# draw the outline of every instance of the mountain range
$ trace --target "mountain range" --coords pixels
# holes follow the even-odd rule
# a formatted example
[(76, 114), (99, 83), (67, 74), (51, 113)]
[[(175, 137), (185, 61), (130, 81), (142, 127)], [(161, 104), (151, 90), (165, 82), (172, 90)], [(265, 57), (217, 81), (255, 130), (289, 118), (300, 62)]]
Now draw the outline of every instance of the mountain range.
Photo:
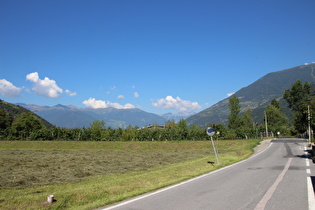
[[(272, 99), (277, 99), (282, 107), (289, 116), (291, 111), (287, 109), (287, 105), (283, 98), (283, 94), (285, 90), (291, 88), (292, 84), (299, 80), (303, 82), (308, 82), (313, 85), (315, 81), (315, 63), (303, 65), (279, 71), (270, 73), (264, 76), (248, 86), (241, 89), (234, 94), (239, 98), (241, 109), (241, 113), (245, 111), (249, 107), (252, 111), (254, 122), (263, 122), (263, 113), (266, 107), (270, 103)], [(210, 124), (216, 124), (221, 123), (226, 125), (228, 121), (229, 110), (228, 106), (230, 97), (227, 98), (204, 110), (186, 119), (188, 125), (196, 124), (200, 127), (205, 127)]]
[[(210, 124), (227, 124), (228, 120), (229, 110), (228, 105), (230, 97), (229, 97), (198, 113), (190, 112), (184, 112), (176, 114), (169, 113), (162, 115), (155, 114), (146, 112), (137, 108), (131, 109), (102, 108), (98, 109), (86, 108), (79, 108), (71, 105), (67, 106), (59, 104), (53, 107), (28, 104), (16, 104), (34, 112), (38, 115), (52, 124), (61, 127), (71, 128), (84, 127), (89, 127), (94, 120), (101, 120), (105, 121), (107, 127), (118, 128), (118, 127), (125, 128), (129, 125), (134, 126), (143, 127), (152, 124), (157, 124), (161, 125), (168, 120), (173, 120), (177, 122), (181, 119), (186, 119), (188, 126), (195, 124), (202, 128), (206, 127)], [(263, 122), (263, 113), (266, 106), (270, 103), (272, 99), (277, 99), (282, 107), (289, 116), (292, 114), (288, 108), (283, 96), (285, 89), (291, 88), (292, 84), (299, 80), (313, 84), (315, 83), (315, 63), (303, 65), (267, 74), (248, 86), (241, 89), (234, 94), (239, 98), (241, 109), (241, 113), (250, 107), (255, 122)]]
[(105, 122), (107, 127), (116, 128), (126, 128), (128, 125), (142, 127), (150, 125), (155, 123), (159, 125), (163, 125), (165, 121), (169, 120), (173, 120), (177, 122), (181, 119), (186, 118), (194, 114), (194, 112), (184, 112), (176, 114), (168, 113), (162, 116), (155, 114), (146, 112), (137, 108), (131, 109), (116, 109), (111, 107), (107, 108), (91, 109), (93, 108), (79, 108), (71, 105), (67, 106), (59, 104), (51, 107), (47, 106), (40, 106), (32, 104), (27, 104), (20, 103), (16, 104), (34, 112), (41, 117), (45, 119), (54, 125), (61, 127), (71, 128), (84, 127), (89, 127), (93, 121), (98, 120), (102, 120)]

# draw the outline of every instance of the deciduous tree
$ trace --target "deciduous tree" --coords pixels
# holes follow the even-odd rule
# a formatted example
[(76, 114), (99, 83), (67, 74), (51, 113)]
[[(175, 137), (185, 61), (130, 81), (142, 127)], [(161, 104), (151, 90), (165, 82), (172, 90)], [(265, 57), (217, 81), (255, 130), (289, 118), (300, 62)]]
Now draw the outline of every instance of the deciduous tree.
[(308, 115), (307, 110), (307, 102), (310, 97), (310, 84), (307, 82), (303, 85), (302, 81), (299, 80), (293, 84), (291, 88), (292, 89), (286, 89), (283, 96), (286, 101), (288, 102), (289, 106), (289, 107), (294, 113), (294, 125), (296, 130), (301, 133), (305, 132), (307, 129), (307, 119)]
[(240, 117), (239, 115), (241, 106), (240, 106), (238, 97), (236, 95), (232, 95), (234, 96), (229, 99), (229, 105), (230, 113), (228, 117), (228, 128), (231, 129), (237, 129), (240, 125)]
[(40, 119), (37, 117), (31, 112), (24, 112), (21, 114), (13, 121), (12, 126), (14, 131), (17, 136), (23, 139), (27, 139), (30, 136), (31, 132), (36, 132), (44, 127)]
[(278, 102), (274, 99), (273, 99), (270, 104), (266, 107), (265, 111), (267, 118), (268, 126), (268, 130), (273, 132), (274, 133), (281, 132), (279, 133), (284, 134), (287, 132), (288, 124), (288, 118), (285, 113), (280, 106)]

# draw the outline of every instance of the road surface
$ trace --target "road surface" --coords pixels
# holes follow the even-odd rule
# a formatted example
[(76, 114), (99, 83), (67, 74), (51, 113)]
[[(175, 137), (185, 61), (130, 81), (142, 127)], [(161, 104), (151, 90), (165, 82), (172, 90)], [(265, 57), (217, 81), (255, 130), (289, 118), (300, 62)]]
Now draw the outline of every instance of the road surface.
[(314, 199), (314, 189), (312, 185), (313, 176), (315, 176), (315, 170), (314, 165), (307, 155), (306, 149), (307, 143), (304, 139), (278, 139), (271, 142), (268, 148), (246, 160), (241, 162), (176, 185), (117, 204), (104, 209), (125, 210), (192, 210), (196, 209), (227, 210), (237, 210), (250, 209), (257, 210), (262, 209), (311, 210), (315, 210)]

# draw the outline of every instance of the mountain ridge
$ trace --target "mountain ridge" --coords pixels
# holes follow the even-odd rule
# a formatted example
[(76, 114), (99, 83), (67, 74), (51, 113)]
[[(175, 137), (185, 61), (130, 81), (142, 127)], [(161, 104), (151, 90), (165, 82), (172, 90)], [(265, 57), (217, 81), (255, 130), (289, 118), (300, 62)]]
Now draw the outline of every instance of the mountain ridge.
[[(112, 107), (95, 109), (91, 108), (81, 108), (71, 105), (67, 105), (67, 106), (60, 104), (51, 107), (47, 106), (42, 106), (31, 104), (18, 103), (15, 105), (18, 105), (35, 112), (37, 114), (51, 123), (59, 127), (73, 128), (82, 127), (89, 127), (93, 121), (97, 120), (101, 120), (105, 121), (107, 127), (118, 128), (118, 127), (125, 128), (130, 125), (133, 126), (143, 127), (152, 124), (157, 123), (155, 124), (163, 125), (165, 121), (174, 119), (176, 122), (183, 118), (187, 118), (189, 115), (183, 113), (175, 114), (168, 114), (167, 116), (150, 113), (137, 108), (127, 109), (117, 109)], [(191, 112), (190, 115), (194, 113), (195, 112)]]
[[(188, 127), (194, 124), (202, 128), (212, 124), (227, 124), (229, 111), (228, 105), (230, 96), (207, 108), (197, 113), (192, 112), (188, 113), (179, 113), (175, 114), (167, 113), (163, 115), (159, 115), (146, 112), (137, 108), (131, 109), (116, 109), (111, 107), (98, 109), (88, 108), (81, 108), (70, 105), (66, 105), (58, 104), (52, 107), (46, 106), (40, 106), (32, 104), (17, 104), (34, 112), (51, 123), (57, 126), (70, 128), (83, 127), (89, 127), (94, 120), (104, 120), (107, 127), (117, 128), (120, 127), (125, 129), (128, 125), (142, 127), (151, 124), (163, 124), (168, 120), (175, 120), (176, 123), (181, 119), (186, 119)], [(241, 107), (241, 113), (249, 108), (252, 110), (253, 116), (255, 122), (262, 122), (264, 109), (269, 104), (272, 99), (277, 99), (289, 116), (291, 114), (283, 97), (284, 90), (290, 88), (292, 84), (299, 80), (306, 82), (315, 83), (315, 63), (298, 66), (282, 70), (269, 73), (247, 86), (242, 88), (235, 93), (239, 99)]]
[[(245, 111), (248, 107), (252, 110), (253, 116), (255, 122), (262, 122), (263, 116), (263, 111), (266, 106), (270, 103), (272, 99), (280, 100), (281, 104), (286, 108), (285, 102), (282, 97), (285, 89), (291, 88), (289, 87), (298, 80), (304, 82), (315, 83), (315, 63), (310, 64), (298, 66), (282, 70), (269, 73), (247, 86), (240, 89), (235, 94), (239, 99), (241, 107), (241, 113)], [(205, 127), (210, 124), (227, 124), (229, 111), (228, 104), (231, 97), (226, 98), (194, 115), (188, 118), (187, 119), (187, 124), (190, 125), (195, 124), (201, 127)]]

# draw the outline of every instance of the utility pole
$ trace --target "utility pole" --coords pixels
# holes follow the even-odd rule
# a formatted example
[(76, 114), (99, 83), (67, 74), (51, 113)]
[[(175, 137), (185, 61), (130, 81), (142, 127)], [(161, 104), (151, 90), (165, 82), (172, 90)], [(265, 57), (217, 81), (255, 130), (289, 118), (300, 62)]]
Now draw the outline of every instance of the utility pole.
[(309, 145), (311, 142), (311, 133), (310, 118), (310, 107), (308, 104), (308, 139)]
[(265, 124), (266, 134), (267, 139), (268, 137), (268, 131), (267, 118), (266, 111), (264, 112), (265, 118)]

